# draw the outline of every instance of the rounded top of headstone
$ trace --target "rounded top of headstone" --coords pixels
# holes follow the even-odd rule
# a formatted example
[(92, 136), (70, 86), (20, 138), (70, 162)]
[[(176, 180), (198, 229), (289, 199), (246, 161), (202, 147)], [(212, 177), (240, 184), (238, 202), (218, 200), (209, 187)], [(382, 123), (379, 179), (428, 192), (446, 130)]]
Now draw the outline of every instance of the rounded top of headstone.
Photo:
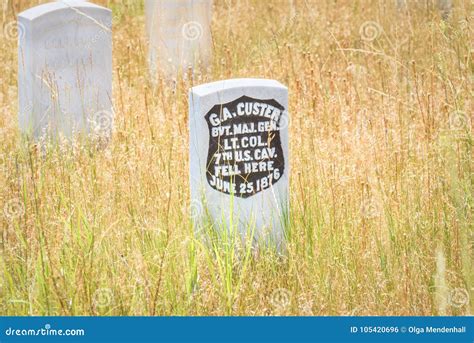
[(110, 9), (94, 4), (84, 0), (61, 0), (59, 1), (51, 2), (33, 7), (18, 14), (18, 17), (29, 20), (33, 20), (42, 16), (53, 12), (70, 8), (79, 10), (88, 8), (93, 9), (97, 9), (104, 10), (110, 12)]
[(270, 79), (250, 78), (239, 78), (237, 79), (231, 79), (218, 81), (204, 84), (191, 88), (191, 92), (200, 96), (204, 96), (212, 93), (232, 89), (239, 89), (249, 87), (265, 87), (272, 88), (287, 89), (287, 87), (275, 80)]

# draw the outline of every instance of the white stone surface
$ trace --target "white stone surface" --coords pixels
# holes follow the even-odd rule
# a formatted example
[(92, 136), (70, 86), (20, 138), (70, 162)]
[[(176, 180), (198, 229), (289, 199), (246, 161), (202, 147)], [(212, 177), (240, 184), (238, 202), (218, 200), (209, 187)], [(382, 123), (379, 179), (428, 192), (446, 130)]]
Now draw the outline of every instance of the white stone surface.
[(407, 8), (410, 3), (413, 4), (423, 5), (427, 7), (428, 9), (434, 7), (435, 7), (439, 10), (441, 15), (444, 20), (448, 19), (451, 13), (453, 5), (452, 0), (435, 0), (431, 2), (429, 1), (424, 2), (426, 3), (420, 2), (419, 3), (412, 1), (414, 2), (410, 2), (407, 0), (396, 0), (396, 4), (398, 9), (400, 10), (407, 9)]
[[(189, 102), (190, 156), (191, 212), (197, 231), (208, 214), (216, 224), (215, 228), (228, 226), (231, 218), (242, 234), (248, 233), (249, 228), (255, 227), (255, 240), (275, 246), (280, 252), (284, 246), (284, 231), (289, 213), (289, 177), (288, 92), (286, 87), (274, 80), (258, 79), (234, 79), (204, 84), (191, 89)], [(218, 188), (215, 179), (220, 179), (223, 183), (227, 181), (227, 188)], [(237, 174), (228, 177), (229, 172)], [(258, 168), (252, 169), (256, 162)], [(246, 129), (248, 133), (239, 132)]]
[(110, 10), (85, 1), (76, 0), (53, 2), (31, 8), (18, 15), (19, 35), (19, 49), (18, 53), (19, 73), (18, 77), (19, 97), (19, 125), (22, 132), (37, 140), (44, 137), (53, 138), (60, 136), (70, 138), (75, 134), (110, 134), (113, 123), (112, 100), (112, 42), (111, 37), (112, 19)]
[(209, 67), (211, 60), (212, 47), (211, 32), (212, 0), (145, 0), (146, 23), (149, 42), (149, 66), (152, 79), (156, 80), (159, 74), (170, 79), (176, 78), (178, 74), (200, 66), (205, 69)]

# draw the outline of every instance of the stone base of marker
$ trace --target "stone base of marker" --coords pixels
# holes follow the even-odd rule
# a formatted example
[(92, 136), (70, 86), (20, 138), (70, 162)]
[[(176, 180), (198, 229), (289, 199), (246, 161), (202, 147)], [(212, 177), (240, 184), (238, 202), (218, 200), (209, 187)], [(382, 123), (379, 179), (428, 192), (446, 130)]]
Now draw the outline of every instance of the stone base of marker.
[(216, 230), (225, 229), (226, 223), (231, 224), (245, 235), (254, 230), (254, 241), (273, 246), (281, 252), (284, 247), (284, 238), (289, 216), (289, 180), (288, 91), (286, 87), (274, 80), (258, 79), (234, 79), (205, 84), (190, 89), (190, 109), (189, 118), (190, 140), (190, 167), (191, 205), (199, 210), (192, 213), (195, 226), (198, 231), (202, 226), (211, 224)]
[(112, 131), (114, 115), (112, 109), (112, 42), (111, 38), (112, 18), (110, 10), (82, 0), (65, 0), (48, 3), (31, 8), (18, 15), (19, 49), (18, 53), (19, 71), (18, 79), (19, 97), (19, 127), (24, 135), (36, 141), (58, 141), (82, 137), (89, 139), (100, 136), (100, 141), (109, 140)]

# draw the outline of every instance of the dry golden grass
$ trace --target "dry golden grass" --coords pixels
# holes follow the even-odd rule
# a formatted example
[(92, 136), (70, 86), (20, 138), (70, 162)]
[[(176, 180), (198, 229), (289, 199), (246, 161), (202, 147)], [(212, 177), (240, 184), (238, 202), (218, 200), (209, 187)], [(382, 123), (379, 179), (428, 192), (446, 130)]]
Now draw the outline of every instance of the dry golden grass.
[[(16, 41), (1, 33), (0, 96), (0, 198), (1, 254), (0, 315), (363, 315), (466, 315), (474, 312), (473, 123), (473, 7), (470, 1), (457, 1), (450, 17), (444, 22), (437, 11), (421, 5), (411, 5), (408, 11), (398, 10), (392, 1), (292, 1), (268, 1), (253, 0), (231, 1), (215, 0), (213, 25), (214, 61), (211, 74), (197, 75), (193, 82), (181, 79), (175, 87), (163, 82), (153, 91), (147, 74), (143, 6), (141, 0), (96, 1), (111, 8), (119, 18), (114, 25), (114, 102), (117, 126), (111, 144), (102, 152), (88, 148), (52, 149), (44, 158), (21, 141), (17, 128)], [(194, 84), (235, 77), (260, 77), (276, 79), (289, 86), (291, 122), (291, 221), (286, 258), (264, 251), (244, 261), (224, 248), (212, 251), (194, 239), (186, 210), (188, 199), (187, 89)], [(45, 1), (4, 0), (2, 11), (2, 27), (15, 20), (15, 13)], [(369, 42), (361, 29), (368, 25), (376, 29), (378, 36)]]

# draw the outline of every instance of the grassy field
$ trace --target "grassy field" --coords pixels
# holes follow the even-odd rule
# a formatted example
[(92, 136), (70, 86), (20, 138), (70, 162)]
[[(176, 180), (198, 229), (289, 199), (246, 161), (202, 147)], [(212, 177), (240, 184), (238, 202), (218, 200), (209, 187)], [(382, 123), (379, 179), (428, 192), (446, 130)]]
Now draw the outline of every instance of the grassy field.
[[(467, 0), (456, 0), (451, 15), (444, 21), (429, 1), (412, 2), (407, 9), (397, 9), (395, 1), (215, 0), (213, 23), (213, 71), (171, 85), (163, 81), (153, 90), (147, 72), (143, 1), (119, 0), (93, 1), (111, 8), (115, 16), (113, 35), (115, 131), (111, 143), (103, 151), (85, 147), (50, 149), (45, 156), (21, 140), (17, 126), (17, 43), (12, 24), (17, 13), (45, 0), (3, 0), (0, 39), (0, 204), (1, 252), (0, 315), (469, 315), (474, 313), (474, 261), (473, 70), (473, 4)], [(291, 216), (286, 257), (262, 249), (243, 258), (227, 245), (205, 246), (194, 237), (189, 214), (187, 91), (194, 84), (235, 77), (260, 77), (277, 79), (290, 89)]]

